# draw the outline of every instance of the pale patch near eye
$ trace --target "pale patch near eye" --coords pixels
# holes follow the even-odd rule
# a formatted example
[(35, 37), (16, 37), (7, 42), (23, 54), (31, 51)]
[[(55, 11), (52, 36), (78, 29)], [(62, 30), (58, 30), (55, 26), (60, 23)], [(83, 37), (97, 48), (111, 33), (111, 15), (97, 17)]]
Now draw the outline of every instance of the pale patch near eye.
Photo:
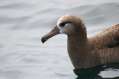
[(64, 32), (64, 28), (60, 28), (60, 33), (63, 34)]
[(59, 29), (62, 28), (58, 25), (62, 22), (62, 18), (59, 18), (57, 22), (57, 24), (56, 24)]
[(59, 29), (61, 34), (64, 33), (64, 28), (61, 28), (59, 24), (61, 23), (63, 18), (59, 18), (57, 22), (57, 26)]
[(60, 27), (59, 25), (60, 32), (61, 34), (65, 34), (73, 30), (73, 25), (71, 23), (67, 23), (67, 25), (66, 23), (64, 27)]
[(59, 29), (61, 34), (64, 33), (64, 28), (59, 26), (58, 24), (57, 26)]
[(68, 30), (72, 30), (73, 29), (73, 25), (71, 23), (67, 23), (67, 25), (66, 23), (64, 29)]
[(71, 23), (67, 23), (67, 25), (66, 23), (64, 27), (66, 27), (67, 28), (72, 26)]

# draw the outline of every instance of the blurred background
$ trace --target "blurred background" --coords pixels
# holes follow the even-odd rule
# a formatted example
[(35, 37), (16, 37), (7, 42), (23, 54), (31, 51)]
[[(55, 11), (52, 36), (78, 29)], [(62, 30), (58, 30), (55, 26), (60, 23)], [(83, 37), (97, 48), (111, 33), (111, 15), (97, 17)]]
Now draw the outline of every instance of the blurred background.
[[(44, 44), (41, 43), (40, 38), (45, 34), (55, 25), (58, 18), (63, 15), (68, 14), (78, 16), (80, 16), (84, 22), (87, 28), (88, 32), (88, 36), (94, 35), (97, 32), (112, 25), (117, 24), (119, 23), (119, 0), (0, 0), (0, 79), (73, 79), (76, 77), (73, 72), (73, 67), (68, 56), (66, 46), (66, 41), (67, 37), (64, 35), (59, 35), (51, 39), (47, 42)], [(99, 74), (103, 76), (104, 77), (111, 77), (119, 75), (119, 70), (107, 69), (109, 70), (104, 71)]]

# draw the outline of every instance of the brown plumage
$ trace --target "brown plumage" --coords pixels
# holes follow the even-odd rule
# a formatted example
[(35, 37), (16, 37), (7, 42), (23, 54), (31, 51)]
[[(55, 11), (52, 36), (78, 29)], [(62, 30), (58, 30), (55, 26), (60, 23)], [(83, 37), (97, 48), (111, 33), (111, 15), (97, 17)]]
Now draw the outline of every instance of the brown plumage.
[(55, 35), (62, 33), (63, 33), (67, 34), (68, 38), (67, 42), (68, 52), (73, 65), (76, 69), (85, 68), (95, 67), (95, 66), (103, 64), (118, 63), (119, 63), (119, 24), (118, 24), (106, 29), (92, 37), (89, 37), (88, 39), (86, 29), (84, 24), (80, 18), (75, 16), (66, 15), (61, 17), (60, 18), (57, 23), (57, 24), (53, 30), (44, 36), (42, 38), (42, 42), (44, 42), (48, 39)]

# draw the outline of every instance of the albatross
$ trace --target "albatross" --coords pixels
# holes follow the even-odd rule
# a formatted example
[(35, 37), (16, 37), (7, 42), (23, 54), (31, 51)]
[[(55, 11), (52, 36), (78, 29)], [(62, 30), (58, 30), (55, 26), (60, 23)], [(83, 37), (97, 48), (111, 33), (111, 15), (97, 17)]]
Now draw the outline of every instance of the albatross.
[[(101, 65), (105, 65), (113, 63), (119, 63), (119, 24), (114, 25), (96, 34), (95, 36), (91, 37), (87, 37), (87, 33), (85, 24), (83, 22), (80, 17), (69, 15), (64, 15), (59, 18), (56, 24), (52, 30), (41, 38), (41, 40), (43, 43), (47, 41), (50, 38), (56, 35), (61, 34), (66, 34), (68, 38), (67, 43), (67, 47), (69, 56), (74, 67), (75, 68), (74, 71), (77, 75), (85, 75), (84, 71), (89, 71), (88, 75), (94, 71), (97, 71), (101, 69), (99, 66)], [(83, 73), (83, 74), (81, 73), (82, 71)], [(91, 77), (92, 79), (94, 78), (92, 77)], [(77, 79), (79, 79), (78, 77)]]

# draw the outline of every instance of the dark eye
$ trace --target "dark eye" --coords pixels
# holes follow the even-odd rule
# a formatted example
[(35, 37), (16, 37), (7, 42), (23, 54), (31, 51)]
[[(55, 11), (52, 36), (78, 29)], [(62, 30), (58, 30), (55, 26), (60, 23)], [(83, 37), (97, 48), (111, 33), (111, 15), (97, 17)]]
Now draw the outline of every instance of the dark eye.
[(66, 25), (64, 24), (70, 23), (72, 22), (66, 21), (68, 22), (63, 22), (59, 24), (60, 27), (64, 27)]
[(60, 27), (64, 27), (66, 23), (64, 22), (59, 24)]

